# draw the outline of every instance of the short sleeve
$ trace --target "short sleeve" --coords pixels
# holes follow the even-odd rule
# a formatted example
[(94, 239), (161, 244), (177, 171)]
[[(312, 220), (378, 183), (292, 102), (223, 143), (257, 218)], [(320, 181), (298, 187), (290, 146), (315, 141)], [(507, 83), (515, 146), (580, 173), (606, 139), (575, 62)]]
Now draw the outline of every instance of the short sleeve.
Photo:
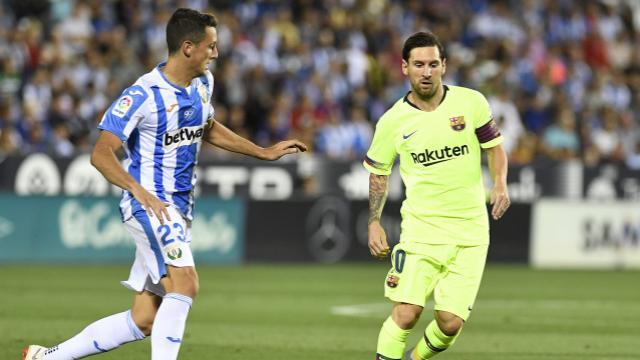
[(199, 88), (199, 89), (203, 104), (206, 106), (207, 115), (207, 119), (210, 120), (214, 118), (215, 112), (212, 101), (212, 97), (214, 86), (214, 79), (212, 74), (210, 71), (206, 71), (204, 75), (200, 77), (200, 80), (205, 87)]
[(147, 99), (148, 95), (141, 86), (135, 85), (125, 90), (117, 100), (113, 102), (104, 115), (98, 126), (99, 129), (108, 131), (119, 137), (123, 142), (127, 140), (142, 118), (144, 118), (144, 114), (142, 110), (142, 106)]
[(498, 145), (503, 142), (503, 138), (495, 121), (493, 118), (492, 112), (489, 104), (485, 97), (482, 94), (478, 93), (477, 101), (479, 105), (476, 107), (475, 126), (475, 133), (482, 149), (487, 149)]
[(388, 175), (391, 173), (393, 165), (397, 156), (397, 152), (395, 146), (395, 128), (391, 126), (383, 118), (377, 124), (371, 145), (367, 153), (363, 162), (363, 166), (370, 172), (377, 175)]
[(213, 119), (215, 115), (215, 110), (212, 104), (209, 104), (208, 113), (207, 119)]

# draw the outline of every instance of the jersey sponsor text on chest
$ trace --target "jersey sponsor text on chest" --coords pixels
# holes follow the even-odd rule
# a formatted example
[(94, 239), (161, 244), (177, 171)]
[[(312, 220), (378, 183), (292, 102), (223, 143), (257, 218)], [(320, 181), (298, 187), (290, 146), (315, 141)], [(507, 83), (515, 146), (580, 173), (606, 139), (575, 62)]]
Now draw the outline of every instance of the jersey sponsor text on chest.
[(204, 133), (204, 128), (201, 124), (200, 126), (185, 127), (181, 128), (171, 131), (165, 133), (163, 139), (163, 147), (167, 150), (173, 149), (179, 147), (179, 146), (190, 145), (201, 141), (203, 137)]
[(426, 166), (448, 160), (450, 160), (456, 157), (468, 154), (469, 152), (469, 148), (466, 144), (461, 146), (456, 146), (452, 147), (446, 146), (443, 148), (437, 150), (433, 150), (425, 149), (424, 152), (418, 153), (417, 154), (412, 152), (411, 156), (414, 162)]

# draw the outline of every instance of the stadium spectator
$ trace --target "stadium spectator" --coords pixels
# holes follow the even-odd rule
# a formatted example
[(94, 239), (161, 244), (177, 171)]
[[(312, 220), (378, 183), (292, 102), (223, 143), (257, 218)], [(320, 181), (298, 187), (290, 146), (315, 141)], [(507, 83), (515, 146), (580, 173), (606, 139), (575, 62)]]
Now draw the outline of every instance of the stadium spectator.
[(624, 159), (624, 149), (621, 129), (619, 125), (619, 115), (612, 107), (606, 107), (601, 110), (601, 121), (600, 126), (591, 131), (589, 145), (585, 151), (587, 152), (587, 165), (595, 165), (603, 162), (608, 163), (622, 163)]
[(521, 120), (520, 115), (514, 102), (512, 101), (511, 96), (506, 85), (499, 85), (495, 95), (488, 98), (494, 118), (499, 127), (504, 138), (503, 147), (506, 153), (509, 155), (514, 151), (520, 139), (524, 132), (524, 128)]
[(625, 164), (631, 169), (640, 170), (640, 124), (634, 120), (633, 116), (629, 111), (621, 117), (622, 127), (622, 141), (624, 150)]
[(575, 116), (572, 110), (568, 108), (563, 108), (558, 111), (555, 123), (547, 128), (543, 134), (541, 143), (542, 147), (542, 152), (551, 159), (560, 161), (567, 160), (572, 160), (578, 158), (580, 147), (579, 135), (576, 131), (576, 123)]
[(0, 98), (0, 161), (8, 156), (18, 154), (21, 142), (20, 137), (16, 130), (15, 125), (16, 120), (12, 115), (12, 111), (11, 104), (8, 99), (4, 99)]
[[(406, 86), (398, 69), (401, 60), (397, 54), (405, 35), (419, 30), (444, 28), (451, 68), (445, 79), (450, 83), (480, 89), (492, 98), (498, 97), (497, 78), (505, 83), (525, 130), (539, 138), (552, 123), (561, 93), (566, 95), (589, 145), (591, 131), (600, 128), (599, 122), (589, 122), (590, 129), (583, 129), (582, 119), (610, 105), (618, 115), (640, 106), (640, 54), (636, 44), (640, 34), (640, 6), (633, 0), (583, 2), (579, 0), (527, 2), (454, 0), (440, 3), (396, 0), (387, 2), (367, 1), (343, 1), (340, 7), (328, 3), (293, 0), (278, 2), (257, 0), (250, 2), (225, 2), (191, 1), (199, 7), (214, 7), (221, 20), (219, 32), (221, 44), (215, 101), (229, 108), (240, 105), (244, 110), (246, 132), (254, 139), (267, 127), (268, 117), (275, 105), (275, 94), (284, 94), (289, 100), (289, 110), (277, 112), (288, 114), (292, 131), (299, 131), (299, 104), (314, 107), (313, 126), (304, 127), (305, 132), (316, 132), (328, 118), (328, 111), (335, 107), (345, 114), (351, 104), (363, 107), (367, 121), (372, 124), (399, 97)], [(132, 1), (102, 2), (78, 1), (50, 2), (37, 7), (4, 8), (0, 10), (0, 96), (13, 99), (19, 112), (38, 95), (44, 100), (36, 105), (36, 117), (45, 122), (54, 104), (46, 99), (62, 94), (83, 97), (82, 117), (94, 125), (104, 111), (105, 99), (114, 97), (139, 74), (163, 59), (164, 23), (179, 1), (151, 2), (148, 6)], [(47, 142), (54, 132), (44, 131)], [(75, 152), (88, 151), (75, 145)], [(87, 137), (95, 140), (95, 129)], [(90, 93), (93, 100), (84, 99)]]

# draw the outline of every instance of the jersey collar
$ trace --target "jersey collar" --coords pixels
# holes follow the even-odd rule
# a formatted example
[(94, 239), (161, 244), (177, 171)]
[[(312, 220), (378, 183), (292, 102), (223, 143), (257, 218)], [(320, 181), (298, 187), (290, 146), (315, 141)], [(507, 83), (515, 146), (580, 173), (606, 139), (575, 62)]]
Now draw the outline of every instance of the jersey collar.
[[(404, 102), (405, 102), (409, 105), (421, 111), (423, 111), (423, 110), (409, 100), (408, 95), (412, 92), (410, 91), (404, 96), (403, 101)], [(443, 85), (444, 91), (443, 96), (439, 104), (437, 105), (441, 105), (446, 97), (448, 90), (449, 92), (449, 88), (447, 85)]]
[[(174, 84), (167, 79), (164, 74), (161, 70), (166, 64), (166, 62), (163, 62), (159, 64), (154, 68), (155, 76), (161, 78), (162, 82), (155, 83), (163, 88), (172, 88), (180, 92), (182, 92), (187, 93), (187, 92), (186, 88), (184, 88), (175, 84)], [(166, 85), (164, 86), (161, 85)]]

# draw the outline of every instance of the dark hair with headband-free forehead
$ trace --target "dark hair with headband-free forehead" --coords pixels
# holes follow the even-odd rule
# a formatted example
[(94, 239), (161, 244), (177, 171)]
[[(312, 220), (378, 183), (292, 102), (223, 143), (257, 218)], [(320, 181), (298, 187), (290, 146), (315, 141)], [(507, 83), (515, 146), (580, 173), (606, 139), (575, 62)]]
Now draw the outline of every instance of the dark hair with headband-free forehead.
[(197, 44), (204, 39), (206, 27), (217, 27), (217, 20), (214, 15), (199, 12), (195, 10), (183, 8), (178, 8), (172, 15), (167, 25), (166, 32), (166, 37), (168, 49), (170, 55), (179, 50), (183, 42), (187, 40)]
[(438, 48), (440, 55), (440, 59), (443, 60), (446, 58), (444, 48), (442, 44), (437, 37), (437, 36), (430, 32), (417, 32), (409, 37), (405, 42), (403, 48), (402, 53), (402, 57), (405, 61), (409, 60), (410, 53), (412, 49), (419, 47), (428, 47), (435, 46)]

